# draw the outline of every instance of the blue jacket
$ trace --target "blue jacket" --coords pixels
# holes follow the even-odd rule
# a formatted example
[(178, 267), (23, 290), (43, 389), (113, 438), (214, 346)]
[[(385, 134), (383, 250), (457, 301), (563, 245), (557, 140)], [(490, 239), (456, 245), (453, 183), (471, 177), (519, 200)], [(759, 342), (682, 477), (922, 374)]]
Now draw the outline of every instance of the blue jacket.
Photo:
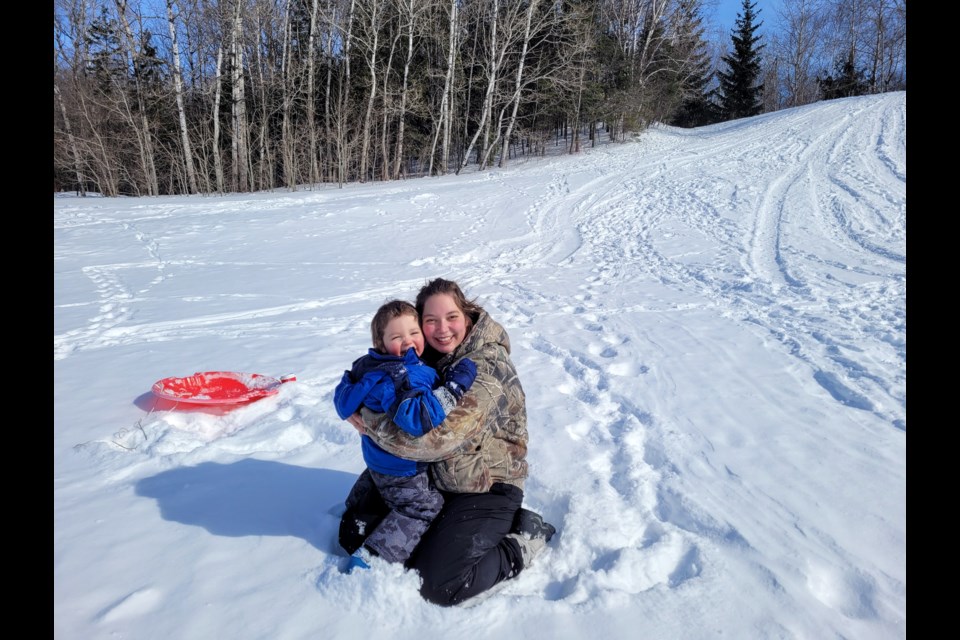
[[(412, 347), (402, 357), (378, 353), (373, 349), (353, 363), (350, 371), (345, 371), (335, 390), (334, 401), (339, 418), (346, 419), (363, 405), (374, 412), (390, 414), (396, 425), (412, 436), (422, 436), (444, 421), (446, 412), (432, 391), (439, 381), (436, 371), (422, 362), (418, 357)], [(427, 464), (403, 459), (388, 453), (379, 447), (368, 436), (361, 436), (364, 461), (371, 470), (394, 476), (411, 476), (425, 469)]]

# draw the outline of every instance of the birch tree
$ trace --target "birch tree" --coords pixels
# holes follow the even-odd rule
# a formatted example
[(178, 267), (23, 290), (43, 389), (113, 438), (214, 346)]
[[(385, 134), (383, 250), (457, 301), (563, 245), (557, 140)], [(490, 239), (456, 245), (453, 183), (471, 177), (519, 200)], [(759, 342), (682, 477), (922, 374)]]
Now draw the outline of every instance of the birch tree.
[[(68, 110), (60, 89), (60, 74), (59, 61), (64, 59), (66, 71), (70, 71), (72, 66), (73, 70), (65, 75), (73, 78), (77, 64), (70, 65), (65, 53), (66, 49), (64, 44), (63, 30), (67, 27), (63, 23), (63, 19), (55, 15), (54, 24), (54, 41), (56, 45), (54, 59), (54, 96), (63, 121), (64, 133), (76, 184), (76, 190), (81, 196), (86, 196), (86, 186), (82, 166), (82, 157), (77, 140), (74, 135)], [(57, 133), (55, 124), (55, 135)]]
[[(385, 28), (383, 35), (390, 43), (386, 61), (381, 73), (382, 81), (381, 100), (382, 105), (381, 114), (380, 147), (380, 166), (382, 180), (391, 180), (391, 165), (389, 149), (390, 127), (391, 116), (396, 115), (396, 110), (391, 108), (394, 101), (390, 95), (390, 82), (393, 72), (393, 62), (402, 33), (400, 29), (393, 30), (392, 25)], [(400, 122), (404, 121), (402, 111), (399, 115)], [(373, 168), (377, 164), (375, 159), (371, 159)]]
[(869, 0), (866, 10), (866, 20), (870, 28), (870, 37), (865, 46), (865, 52), (867, 56), (867, 78), (872, 93), (881, 93), (900, 86), (900, 67), (905, 58), (906, 42), (905, 0)]
[(244, 0), (234, 0), (234, 8), (230, 37), (231, 87), (232, 91), (231, 114), (232, 128), (231, 151), (231, 168), (232, 190), (237, 191), (246, 191), (250, 185), (248, 170), (249, 155), (248, 148), (248, 128), (243, 67), (243, 18)]
[(347, 138), (348, 123), (347, 118), (348, 108), (350, 104), (351, 69), (350, 63), (351, 53), (351, 47), (353, 40), (353, 23), (357, 0), (350, 0), (346, 29), (343, 39), (343, 53), (344, 69), (340, 79), (340, 104), (338, 112), (335, 116), (338, 165), (338, 183), (341, 188), (347, 178), (347, 169), (349, 165), (349, 146)]
[(501, 113), (510, 107), (511, 111), (503, 128), (502, 145), (498, 166), (505, 166), (509, 157), (509, 148), (518, 125), (518, 116), (525, 97), (540, 83), (550, 86), (557, 97), (567, 94), (577, 83), (570, 80), (569, 71), (577, 66), (577, 60), (583, 61), (583, 52), (578, 48), (581, 43), (575, 36), (575, 28), (571, 23), (580, 16), (572, 10), (558, 10), (539, 0), (530, 0), (525, 14), (519, 54), (517, 58), (513, 91)]
[(316, 120), (316, 104), (315, 95), (316, 73), (316, 53), (319, 29), (319, 0), (311, 0), (311, 5), (309, 19), (309, 35), (307, 55), (307, 69), (306, 114), (309, 158), (309, 180), (311, 184), (320, 182), (320, 171), (318, 161), (318, 134)]
[(776, 56), (780, 61), (783, 72), (778, 75), (784, 88), (784, 107), (799, 106), (813, 102), (819, 97), (816, 82), (816, 68), (824, 42), (826, 19), (820, 0), (783, 0), (782, 7), (778, 13), (780, 29), (778, 38), (774, 39)]
[(458, 0), (449, 0), (448, 6), (448, 17), (447, 60), (438, 118), (436, 118), (429, 159), (428, 175), (432, 175), (437, 143), (442, 131), (443, 139), (441, 147), (441, 158), (437, 172), (442, 175), (448, 171), (452, 122), (452, 98), (456, 56), (459, 38)]
[(371, 124), (375, 102), (377, 98), (377, 81), (379, 45), (384, 11), (383, 0), (365, 0), (356, 5), (360, 17), (363, 22), (363, 36), (357, 38), (358, 42), (365, 47), (364, 60), (367, 66), (369, 82), (369, 93), (367, 97), (365, 110), (361, 128), (360, 164), (358, 178), (362, 183), (368, 179), (367, 171), (368, 167), (371, 136)]
[(173, 6), (173, 0), (166, 0), (167, 16), (171, 40), (171, 49), (174, 85), (180, 130), (184, 165), (188, 180), (189, 193), (198, 193), (198, 188), (191, 142), (187, 125), (187, 119), (184, 105), (182, 72), (180, 62), (180, 55)]
[[(570, 70), (573, 87), (573, 106), (570, 118), (572, 122), (572, 134), (567, 152), (571, 154), (580, 152), (580, 134), (583, 117), (584, 102), (588, 79), (588, 68), (593, 67), (595, 63), (594, 57), (596, 48), (596, 18), (594, 12), (596, 6), (591, 3), (580, 3), (574, 9), (575, 13), (571, 17), (572, 30), (575, 49)], [(594, 139), (592, 133), (593, 126), (591, 120), (591, 131), (590, 140)]]
[(491, 117), (494, 95), (498, 80), (500, 63), (502, 62), (502, 52), (498, 39), (498, 30), (500, 22), (499, 0), (491, 0), (491, 4), (489, 24), (489, 41), (487, 45), (486, 72), (487, 82), (482, 105), (480, 121), (474, 134), (468, 145), (458, 169), (457, 174), (468, 164), (472, 152), (481, 133), (485, 131), (486, 124)]
[[(254, 17), (256, 37), (252, 49), (252, 62), (250, 70), (251, 82), (250, 93), (253, 112), (249, 118), (251, 127), (255, 126), (258, 162), (254, 165), (252, 151), (250, 155), (251, 169), (251, 189), (260, 190), (274, 188), (275, 182), (273, 143), (270, 130), (270, 122), (273, 111), (272, 91), (274, 78), (272, 58), (268, 53), (275, 48), (273, 40), (268, 34), (273, 33), (272, 25), (273, 17), (271, 3), (261, 1), (256, 3)], [(296, 189), (296, 175), (292, 187)]]
[(225, 193), (225, 172), (223, 166), (223, 160), (220, 151), (220, 105), (222, 97), (223, 59), (224, 48), (222, 42), (217, 48), (217, 53), (215, 69), (214, 94), (212, 109), (213, 132), (211, 143), (217, 193)]
[[(539, 0), (530, 0), (526, 12), (524, 24), (524, 30), (519, 58), (516, 71), (514, 87), (514, 91), (507, 104), (512, 106), (512, 110), (506, 130), (503, 136), (503, 143), (499, 163), (500, 168), (504, 166), (509, 147), (510, 137), (516, 123), (517, 114), (524, 85), (524, 69), (527, 53), (530, 45), (531, 27), (534, 15), (538, 8)], [(481, 164), (481, 169), (485, 164), (490, 152), (496, 144), (496, 140), (490, 146)], [(501, 129), (499, 125), (497, 129), (498, 136)]]
[(410, 69), (414, 52), (414, 36), (418, 13), (416, 0), (399, 0), (400, 14), (406, 22), (406, 56), (404, 64), (402, 82), (400, 92), (400, 99), (397, 138), (393, 170), (392, 174), (394, 179), (399, 179), (402, 165), (404, 148), (404, 140)]
[(125, 43), (124, 51), (133, 74), (139, 125), (134, 124), (134, 129), (138, 143), (143, 173), (149, 195), (158, 195), (159, 192), (152, 132), (145, 104), (142, 68), (137, 45), (137, 41), (127, 16), (127, 0), (115, 0), (118, 20)]
[(295, 90), (295, 78), (293, 58), (293, 42), (290, 0), (284, 0), (283, 6), (281, 30), (282, 34), (281, 75), (282, 86), (281, 111), (281, 155), (284, 180), (288, 189), (293, 190), (297, 176), (295, 145), (296, 146), (293, 121), (294, 96)]
[[(325, 56), (326, 76), (324, 96), (324, 156), (325, 162), (329, 162), (332, 157), (332, 147), (333, 137), (331, 103), (331, 97), (334, 63), (335, 57), (334, 52), (337, 30), (335, 26), (335, 11), (331, 4), (331, 0), (327, 0), (323, 20), (327, 26), (325, 30), (326, 47), (324, 48)], [(327, 178), (332, 177), (334, 168), (330, 162), (330, 174)]]

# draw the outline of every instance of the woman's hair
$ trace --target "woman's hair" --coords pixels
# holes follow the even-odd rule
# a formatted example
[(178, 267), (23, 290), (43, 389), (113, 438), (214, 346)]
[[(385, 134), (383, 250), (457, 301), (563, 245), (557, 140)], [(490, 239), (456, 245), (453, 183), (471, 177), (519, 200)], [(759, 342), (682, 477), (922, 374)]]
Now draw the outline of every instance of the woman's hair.
[(406, 301), (395, 299), (384, 304), (377, 310), (371, 322), (371, 332), (372, 342), (375, 350), (381, 353), (386, 352), (383, 335), (388, 323), (395, 318), (407, 315), (412, 316), (415, 321), (419, 321), (419, 314), (416, 308), (410, 303)]
[(426, 301), (431, 297), (438, 294), (446, 294), (452, 297), (457, 307), (463, 312), (466, 319), (468, 332), (484, 310), (475, 300), (468, 300), (456, 282), (440, 278), (436, 278), (425, 285), (420, 289), (416, 299), (416, 311), (418, 315), (422, 315)]

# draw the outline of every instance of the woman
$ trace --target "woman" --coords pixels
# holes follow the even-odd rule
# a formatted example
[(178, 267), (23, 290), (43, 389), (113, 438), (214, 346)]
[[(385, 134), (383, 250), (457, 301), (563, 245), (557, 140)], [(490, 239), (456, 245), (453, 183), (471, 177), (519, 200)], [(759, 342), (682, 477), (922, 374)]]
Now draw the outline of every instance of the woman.
[[(528, 473), (525, 397), (510, 356), (510, 344), (506, 331), (477, 304), (466, 299), (457, 283), (438, 278), (425, 285), (417, 295), (416, 306), (427, 345), (422, 358), (442, 375), (464, 357), (474, 361), (478, 373), (473, 385), (441, 425), (421, 437), (412, 437), (394, 425), (388, 416), (362, 409), (349, 422), (388, 452), (406, 459), (431, 462), (431, 474), (444, 499), (443, 508), (405, 565), (418, 571), (422, 580), (421, 593), (426, 600), (445, 606), (454, 605), (483, 592), (527, 568), (556, 531), (533, 511), (521, 508), (524, 483)], [(388, 511), (367, 473), (362, 473), (349, 494), (340, 527), (340, 544), (349, 554), (355, 552)]]

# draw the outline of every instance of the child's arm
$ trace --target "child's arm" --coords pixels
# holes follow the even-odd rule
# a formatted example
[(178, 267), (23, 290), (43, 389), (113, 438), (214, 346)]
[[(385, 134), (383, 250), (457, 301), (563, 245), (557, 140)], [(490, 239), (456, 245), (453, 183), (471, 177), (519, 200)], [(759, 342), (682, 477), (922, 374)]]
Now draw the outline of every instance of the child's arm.
[(375, 382), (370, 377), (362, 378), (357, 382), (353, 381), (350, 371), (344, 371), (343, 375), (334, 392), (334, 404), (339, 417), (344, 420), (354, 413), (358, 411), (363, 401)]
[(510, 362), (503, 345), (490, 343), (470, 355), (472, 360), (478, 364), (478, 375), (470, 390), (454, 410), (449, 413), (440, 428), (435, 428), (421, 437), (414, 437), (396, 426), (389, 415), (368, 411), (365, 407), (360, 409), (363, 420), (363, 432), (385, 450), (401, 458), (425, 462), (434, 462), (465, 454), (472, 455), (479, 440), (500, 411), (506, 392), (503, 381), (515, 373), (510, 364), (510, 370), (499, 370), (489, 365), (496, 362)]
[(472, 385), (477, 375), (477, 370), (473, 361), (468, 358), (464, 358), (448, 369), (445, 375), (444, 384), (433, 390), (433, 394), (437, 399), (446, 414), (453, 410), (466, 392)]
[(393, 422), (409, 434), (418, 437), (428, 432), (443, 422), (473, 383), (476, 377), (476, 365), (470, 360), (465, 358), (449, 369), (441, 385), (429, 392), (412, 390), (398, 397), (396, 408), (392, 410)]

